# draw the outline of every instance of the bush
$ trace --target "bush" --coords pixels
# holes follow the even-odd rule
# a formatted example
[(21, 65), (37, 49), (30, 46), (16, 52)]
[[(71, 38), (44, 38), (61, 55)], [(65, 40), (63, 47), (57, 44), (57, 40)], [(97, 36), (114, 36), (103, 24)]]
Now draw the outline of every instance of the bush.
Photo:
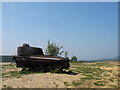
[(77, 57), (75, 56), (74, 55), (71, 59), (71, 61), (77, 61)]
[(55, 43), (50, 43), (50, 40), (48, 40), (48, 44), (46, 50), (45, 54), (46, 53), (48, 55), (53, 56), (57, 56), (62, 54), (63, 52), (64, 54), (64, 51), (60, 51), (62, 52), (59, 51), (63, 48), (63, 46), (59, 46)]

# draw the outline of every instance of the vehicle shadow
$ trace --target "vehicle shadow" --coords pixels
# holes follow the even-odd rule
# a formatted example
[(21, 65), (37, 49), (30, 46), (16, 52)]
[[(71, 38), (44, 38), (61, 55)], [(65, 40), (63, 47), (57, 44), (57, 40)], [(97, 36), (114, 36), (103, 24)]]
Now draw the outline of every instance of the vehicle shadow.
[(69, 71), (64, 71), (61, 73), (71, 75), (75, 75), (80, 74), (75, 72)]

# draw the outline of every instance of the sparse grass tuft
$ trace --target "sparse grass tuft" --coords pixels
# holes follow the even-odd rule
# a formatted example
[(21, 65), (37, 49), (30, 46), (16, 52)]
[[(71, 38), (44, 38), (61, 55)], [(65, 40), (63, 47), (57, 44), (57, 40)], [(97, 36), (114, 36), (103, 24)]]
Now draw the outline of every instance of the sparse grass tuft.
[(92, 73), (96, 72), (100, 74), (105, 71), (105, 70), (98, 68), (92, 67), (94, 68), (90, 67), (79, 67), (75, 69), (76, 72), (83, 73)]
[[(116, 84), (120, 83), (120, 80), (117, 81), (117, 80), (120, 76), (120, 74), (118, 74), (118, 69), (117, 71), (116, 66), (119, 67), (120, 65), (115, 65), (119, 63), (111, 61), (109, 62), (70, 62), (70, 66), (71, 65), (69, 69), (65, 69), (66, 72), (58, 72), (52, 71), (49, 73), (65, 74), (70, 76), (70, 75), (74, 77), (75, 76), (79, 75), (79, 80), (70, 82), (64, 81), (63, 83), (67, 88), (67, 86), (74, 87), (81, 87), (90, 88), (88, 87), (93, 88), (99, 87), (101, 88), (102, 86), (110, 88), (112, 87), (113, 88), (118, 88), (120, 87)], [(1, 76), (6, 79), (6, 78), (10, 78), (14, 77), (15, 78), (19, 78), (23, 75), (39, 73), (43, 73), (41, 72), (33, 72), (28, 70), (20, 71), (18, 71), (22, 69), (16, 69), (15, 64), (10, 64), (8, 65), (4, 65), (2, 66), (4, 71), (3, 71)], [(53, 84), (54, 84), (57, 89), (59, 84), (54, 82)], [(10, 88), (6, 85), (3, 85), (4, 88)], [(72, 73), (78, 73), (76, 74), (70, 74)], [(114, 67), (112, 68), (108, 69), (110, 68), (108, 67)], [(107, 81), (109, 82), (106, 82)]]
[(18, 71), (9, 71), (11, 72), (3, 73), (2, 74), (2, 78), (8, 78), (15, 77), (19, 78), (21, 76)]
[(66, 86), (69, 86), (68, 82), (64, 82), (65, 87)]
[(120, 88), (120, 86), (116, 85), (110, 85), (111, 87), (116, 88)]
[(32, 72), (25, 70), (23, 71), (11, 71), (6, 73), (2, 73), (2, 78), (9, 78), (14, 77), (19, 78), (23, 75), (31, 74), (38, 73), (43, 73), (41, 72)]
[(3, 85), (3, 88), (13, 88), (11, 86)]
[(86, 80), (90, 80), (95, 78), (91, 77), (83, 77), (85, 78), (81, 78), (79, 79)]
[(112, 77), (108, 79), (109, 81), (114, 82), (114, 77), (113, 79)]
[(72, 83), (74, 86), (78, 86), (82, 84), (82, 83), (77, 81), (73, 81)]
[(101, 86), (105, 86), (105, 83), (109, 83), (105, 81), (98, 81), (94, 83), (94, 85)]

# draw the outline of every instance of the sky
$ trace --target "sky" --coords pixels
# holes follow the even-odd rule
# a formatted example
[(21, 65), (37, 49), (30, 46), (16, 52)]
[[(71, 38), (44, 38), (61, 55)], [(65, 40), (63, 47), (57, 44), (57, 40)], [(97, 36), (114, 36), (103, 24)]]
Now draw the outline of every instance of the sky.
[(118, 3), (116, 2), (15, 2), (3, 2), (2, 5), (2, 55), (16, 55), (17, 53), (17, 47), (23, 44), (23, 43), (27, 43), (31, 46), (39, 47), (43, 49), (44, 53), (47, 46), (48, 39), (49, 40), (57, 44), (60, 46), (64, 46), (62, 50), (67, 51), (68, 51), (68, 57), (77, 56), (77, 58), (81, 60), (88, 59), (94, 59), (109, 58), (118, 56)]

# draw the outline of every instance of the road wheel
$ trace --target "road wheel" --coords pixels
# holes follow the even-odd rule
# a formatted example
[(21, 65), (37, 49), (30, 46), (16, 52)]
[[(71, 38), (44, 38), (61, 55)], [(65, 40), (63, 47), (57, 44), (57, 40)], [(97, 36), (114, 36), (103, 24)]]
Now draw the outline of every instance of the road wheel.
[(41, 66), (41, 67), (38, 68), (38, 71), (41, 72), (45, 72), (45, 68)]
[(60, 72), (64, 71), (63, 70), (61, 65), (60, 64), (56, 64), (55, 66), (54, 64), (54, 70)]
[(28, 69), (24, 68), (20, 71), (26, 71)]
[(54, 69), (52, 68), (54, 67), (50, 66), (46, 68), (46, 71), (50, 72)]
[(28, 70), (29, 72), (33, 72), (33, 69), (29, 68)]

